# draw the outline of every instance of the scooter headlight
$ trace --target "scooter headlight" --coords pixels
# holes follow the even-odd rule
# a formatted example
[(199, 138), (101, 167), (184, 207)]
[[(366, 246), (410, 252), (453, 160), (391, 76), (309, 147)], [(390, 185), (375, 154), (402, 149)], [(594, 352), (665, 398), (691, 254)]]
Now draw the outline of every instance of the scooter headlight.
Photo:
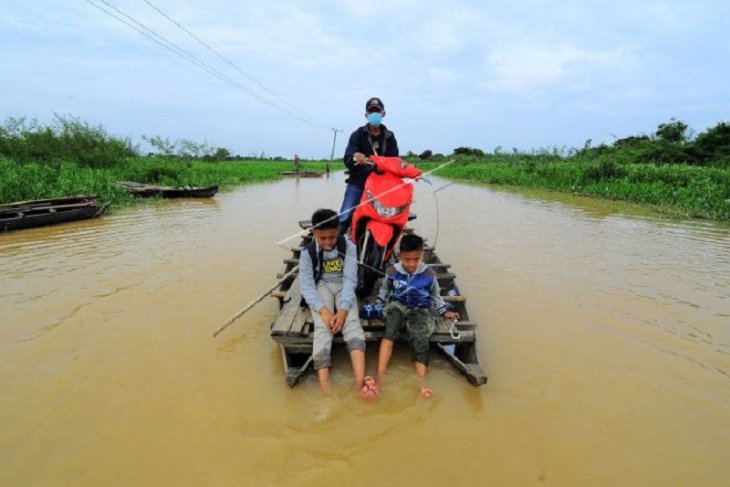
[(367, 193), (367, 197), (369, 201), (379, 216), (386, 218), (392, 218), (401, 213), (407, 208), (407, 205), (402, 206), (398, 207), (390, 207), (386, 206), (381, 203), (368, 191)]

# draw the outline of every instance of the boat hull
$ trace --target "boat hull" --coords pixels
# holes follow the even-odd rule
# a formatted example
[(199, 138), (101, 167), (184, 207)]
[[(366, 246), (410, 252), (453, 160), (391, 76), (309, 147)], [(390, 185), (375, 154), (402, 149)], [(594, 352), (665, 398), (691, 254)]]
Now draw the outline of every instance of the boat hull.
[[(471, 321), (466, 306), (466, 298), (460, 295), (455, 284), (456, 275), (449, 271), (451, 267), (440, 260), (433, 249), (426, 246), (424, 261), (436, 271), (444, 300), (452, 305), (462, 318), (453, 325), (449, 320), (437, 317), (437, 327), (430, 339), (432, 349), (439, 352), (474, 386), (480, 386), (487, 383), (487, 376), (482, 367), (478, 353), (476, 332), (477, 324)], [(280, 289), (271, 294), (279, 299), (280, 311), (270, 329), (272, 340), (279, 344), (281, 350), (287, 384), (292, 387), (301, 380), (313, 365), (311, 358), (314, 326), (310, 310), (300, 307), (299, 276), (295, 273), (281, 283)], [(383, 321), (360, 319), (367, 342), (378, 343), (384, 337), (385, 327)], [(310, 237), (305, 237), (297, 248), (292, 249), (292, 257), (284, 261), (285, 269), (281, 276), (287, 273), (297, 265), (300, 251), (309, 241)], [(344, 344), (341, 335), (334, 337), (334, 344)], [(308, 228), (308, 222), (299, 222), (303, 228)]]
[(205, 187), (179, 187), (150, 185), (129, 181), (118, 181), (117, 183), (122, 186), (137, 197), (179, 198), (211, 198), (219, 191), (218, 185)]
[(0, 232), (4, 232), (51, 225), (98, 217), (104, 213), (109, 205), (99, 205), (93, 196), (72, 197), (38, 200), (11, 203), (4, 205), (0, 205)]

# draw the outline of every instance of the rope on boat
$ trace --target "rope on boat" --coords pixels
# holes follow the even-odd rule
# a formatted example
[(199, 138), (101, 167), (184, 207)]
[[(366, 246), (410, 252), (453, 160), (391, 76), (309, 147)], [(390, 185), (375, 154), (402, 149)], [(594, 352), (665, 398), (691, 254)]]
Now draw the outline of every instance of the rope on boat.
[(457, 319), (451, 319), (451, 324), (449, 329), (449, 333), (452, 339), (456, 340), (460, 339), (461, 334), (460, 333), (456, 327)]
[(436, 231), (433, 242), (432, 247), (435, 251), (439, 234), (440, 224), (440, 207), (437, 195), (438, 192), (456, 183), (450, 182), (436, 189), (432, 193), (434, 197), (436, 209)]

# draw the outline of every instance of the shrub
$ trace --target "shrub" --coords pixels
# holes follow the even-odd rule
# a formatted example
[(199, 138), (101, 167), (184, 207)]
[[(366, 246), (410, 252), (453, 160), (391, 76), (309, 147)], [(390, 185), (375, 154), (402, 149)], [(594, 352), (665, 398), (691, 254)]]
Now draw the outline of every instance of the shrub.
[(126, 158), (139, 155), (130, 140), (111, 136), (100, 126), (94, 126), (77, 118), (60, 116), (56, 114), (52, 123), (44, 126), (33, 120), (29, 121), (24, 118), (9, 118), (0, 128), (0, 155), (21, 163), (39, 162), (46, 163), (65, 161), (74, 162), (86, 167), (110, 167), (121, 162)]
[(484, 156), (484, 152), (478, 148), (464, 147), (459, 147), (453, 150), (453, 155), (458, 156), (456, 155), (475, 156), (480, 157)]

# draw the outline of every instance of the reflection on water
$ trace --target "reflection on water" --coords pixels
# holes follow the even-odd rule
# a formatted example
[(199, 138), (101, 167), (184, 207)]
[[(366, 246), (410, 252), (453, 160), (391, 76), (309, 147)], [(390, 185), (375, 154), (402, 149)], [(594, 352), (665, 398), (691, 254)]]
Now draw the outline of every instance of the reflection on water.
[[(226, 319), (272, 284), (289, 252), (274, 244), (297, 231), (295, 222), (319, 207), (339, 208), (344, 185), (342, 173), (332, 177), (247, 186), (209, 200), (168, 201), (122, 211), (101, 219), (0, 235), (0, 485), (52, 484), (333, 485), (347, 479), (357, 484), (489, 485), (721, 485), (730, 472), (725, 453), (730, 444), (730, 281), (730, 228), (718, 224), (668, 221), (631, 214), (603, 203), (453, 184), (438, 193), (438, 214), (432, 187), (417, 185), (414, 229), (435, 242), (441, 258), (451, 264), (478, 329), (480, 353), (491, 382), (484, 388), (473, 388), (441, 358), (435, 357), (430, 378), (437, 397), (420, 401), (407, 351), (397, 348), (389, 380), (376, 404), (354, 398), (345, 353), (336, 352), (333, 395), (323, 398), (311, 377), (291, 391), (285, 386), (280, 355), (267, 330), (278, 308), (267, 300), (215, 339), (210, 335)], [(377, 347), (369, 347), (368, 361), (374, 365)]]

